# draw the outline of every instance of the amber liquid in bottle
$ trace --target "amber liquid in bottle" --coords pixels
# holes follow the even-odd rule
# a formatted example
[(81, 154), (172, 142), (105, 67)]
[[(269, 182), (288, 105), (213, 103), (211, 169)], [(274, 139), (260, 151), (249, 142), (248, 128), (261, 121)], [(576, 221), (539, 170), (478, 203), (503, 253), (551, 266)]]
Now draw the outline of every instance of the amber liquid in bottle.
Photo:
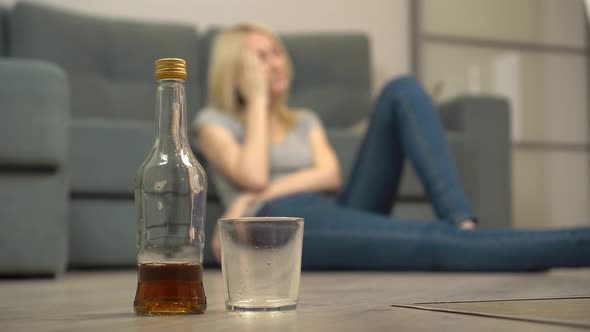
[(202, 280), (202, 266), (198, 264), (151, 264), (138, 264), (138, 283), (136, 295), (134, 303), (134, 309), (136, 313), (147, 315), (194, 314), (205, 312), (207, 305)]

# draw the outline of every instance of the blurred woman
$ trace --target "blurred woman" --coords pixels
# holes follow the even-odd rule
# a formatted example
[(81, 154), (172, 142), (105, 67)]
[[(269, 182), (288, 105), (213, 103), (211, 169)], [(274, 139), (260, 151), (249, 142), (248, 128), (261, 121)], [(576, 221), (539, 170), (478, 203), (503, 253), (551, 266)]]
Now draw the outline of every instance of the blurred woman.
[[(305, 218), (304, 248), (302, 266), (306, 268), (457, 270), (470, 271), (514, 271), (590, 265), (590, 228), (536, 231), (475, 229), (476, 216), (457, 177), (439, 120), (428, 96), (416, 80), (408, 77), (393, 80), (386, 85), (377, 99), (350, 178), (342, 185), (338, 160), (328, 141), (320, 120), (311, 110), (293, 109), (286, 104), (292, 72), (289, 57), (282, 43), (272, 31), (258, 24), (244, 23), (218, 33), (210, 58), (208, 107), (197, 114), (194, 125), (199, 148), (213, 169), (216, 187), (226, 208), (224, 217), (259, 216), (295, 216)], [(409, 159), (423, 183), (438, 218), (433, 221), (414, 221), (393, 219), (389, 216), (398, 188), (405, 158)], [(218, 235), (215, 231), (211, 246), (219, 258)]]

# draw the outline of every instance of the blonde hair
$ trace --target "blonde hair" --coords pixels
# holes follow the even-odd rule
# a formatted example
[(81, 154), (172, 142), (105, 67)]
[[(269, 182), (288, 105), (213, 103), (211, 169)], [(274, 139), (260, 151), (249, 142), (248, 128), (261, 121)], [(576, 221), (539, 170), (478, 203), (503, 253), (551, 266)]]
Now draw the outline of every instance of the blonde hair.
[[(261, 24), (248, 22), (250, 23), (241, 23), (218, 33), (211, 51), (208, 76), (208, 106), (228, 113), (242, 121), (244, 120), (242, 112), (240, 112), (242, 105), (238, 97), (237, 84), (242, 48), (245, 37), (251, 33), (258, 33), (266, 36), (272, 39), (280, 53), (285, 57), (287, 79), (291, 80), (293, 71), (289, 56), (281, 40), (268, 28)], [(289, 129), (292, 128), (295, 122), (295, 114), (285, 105), (288, 98), (288, 92), (284, 92), (277, 100), (278, 104), (275, 110), (281, 123)]]

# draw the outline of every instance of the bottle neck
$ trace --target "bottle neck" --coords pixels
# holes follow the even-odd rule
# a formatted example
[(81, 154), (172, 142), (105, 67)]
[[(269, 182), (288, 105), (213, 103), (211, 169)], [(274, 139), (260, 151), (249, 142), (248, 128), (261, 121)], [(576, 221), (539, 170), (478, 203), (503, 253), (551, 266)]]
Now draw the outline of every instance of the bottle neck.
[(157, 83), (156, 116), (157, 121), (156, 126), (156, 146), (159, 151), (174, 149), (188, 148), (187, 127), (186, 97), (185, 86), (185, 81), (181, 79), (159, 79)]

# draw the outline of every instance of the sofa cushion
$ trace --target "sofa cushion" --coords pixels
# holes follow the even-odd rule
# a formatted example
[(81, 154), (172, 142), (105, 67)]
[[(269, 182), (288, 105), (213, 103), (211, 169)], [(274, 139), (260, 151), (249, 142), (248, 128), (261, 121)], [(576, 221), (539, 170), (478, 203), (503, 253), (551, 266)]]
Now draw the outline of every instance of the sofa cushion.
[(136, 249), (136, 209), (132, 200), (92, 199), (74, 199), (70, 204), (69, 265), (73, 267), (94, 267), (135, 266), (137, 262)]
[(209, 59), (212, 46), (215, 36), (219, 32), (220, 28), (209, 28), (206, 32), (199, 35), (199, 45), (203, 51), (199, 57), (199, 70), (198, 74), (199, 76), (198, 81), (202, 83), (198, 87), (201, 98), (201, 103), (200, 108), (204, 107), (207, 103), (208, 86), (208, 79)]
[(65, 69), (70, 79), (72, 92), (72, 109), (74, 117), (147, 120), (154, 120), (155, 97), (154, 60), (163, 57), (178, 57), (187, 60), (188, 67), (187, 92), (188, 104), (192, 111), (199, 105), (197, 98), (198, 39), (194, 28), (190, 26), (158, 23), (142, 23), (87, 16), (51, 8), (28, 2), (17, 2), (10, 18), (11, 56), (42, 59), (56, 63)]
[(134, 181), (138, 168), (146, 158), (154, 141), (154, 125), (148, 122), (127, 120), (117, 122), (106, 120), (86, 119), (88, 120), (74, 120), (70, 129), (71, 141), (71, 148), (69, 157), (71, 170), (71, 189), (74, 194), (91, 194), (96, 195), (107, 194), (122, 194), (130, 197), (134, 190)]
[(326, 133), (328, 140), (334, 151), (338, 159), (341, 170), (341, 175), (344, 180), (348, 179), (356, 158), (358, 147), (362, 138), (362, 135), (351, 130), (343, 129), (326, 129)]
[(8, 31), (7, 26), (7, 10), (4, 8), (0, 8), (0, 56), (5, 56), (7, 52), (8, 43), (7, 36)]
[(0, 58), (0, 131), (2, 135), (0, 142), (0, 166), (11, 166), (55, 169), (63, 166), (66, 161), (68, 139), (67, 130), (70, 116), (68, 86), (65, 73), (58, 67), (53, 64), (44, 62), (6, 58)]
[[(79, 198), (72, 200), (70, 212), (69, 246), (70, 250), (69, 263), (71, 267), (130, 266), (135, 266), (137, 261), (136, 254), (136, 212), (134, 203), (130, 200), (92, 199)], [(203, 261), (204, 265), (218, 265), (211, 250), (210, 242), (217, 221), (221, 216), (223, 209), (218, 201), (208, 201), (204, 229), (206, 243), (204, 247)], [(12, 266), (0, 266), (0, 273)]]
[(291, 92), (290, 105), (312, 109), (318, 113), (327, 127), (350, 127), (366, 117), (370, 105), (371, 89), (371, 74), (369, 41), (367, 35), (357, 34), (315, 34), (311, 35), (301, 34), (291, 34), (281, 36), (291, 57), (294, 69), (294, 75)]
[(21, 173), (17, 175), (9, 173), (0, 173), (0, 230), (0, 241), (2, 250), (0, 250), (0, 274), (44, 274), (59, 275), (65, 270), (67, 255), (67, 243), (68, 229), (67, 214), (68, 200), (66, 175), (64, 171), (55, 173)]

